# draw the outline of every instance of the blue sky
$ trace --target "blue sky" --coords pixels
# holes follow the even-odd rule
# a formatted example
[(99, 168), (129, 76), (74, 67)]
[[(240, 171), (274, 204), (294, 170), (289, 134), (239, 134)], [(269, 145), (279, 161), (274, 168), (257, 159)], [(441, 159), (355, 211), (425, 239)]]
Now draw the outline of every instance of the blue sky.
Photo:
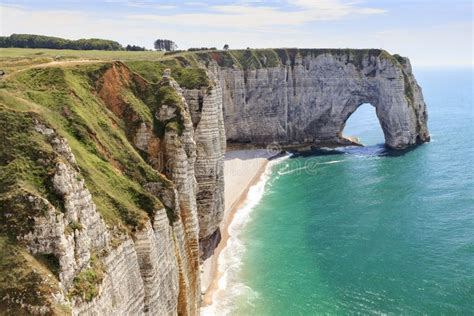
[(141, 0), (67, 1), (44, 1), (0, 0), (1, 34), (6, 35), (13, 33), (30, 33), (57, 36), (74, 39), (96, 37), (116, 40), (123, 44), (135, 44), (151, 48), (154, 38), (166, 38), (174, 40), (180, 48), (211, 46), (221, 47), (226, 43), (233, 48), (292, 47), (381, 48), (410, 57), (415, 66), (450, 65), (473, 65), (473, 5), (471, 0), (312, 0), (290, 0), (268, 1), (261, 0), (219, 1), (192, 0), (188, 1)]

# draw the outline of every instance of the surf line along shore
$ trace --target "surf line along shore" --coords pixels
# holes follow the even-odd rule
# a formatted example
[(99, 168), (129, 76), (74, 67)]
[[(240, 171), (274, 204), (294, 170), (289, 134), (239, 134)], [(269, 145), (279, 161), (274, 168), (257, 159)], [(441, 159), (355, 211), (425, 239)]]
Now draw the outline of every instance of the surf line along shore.
[(226, 247), (231, 236), (229, 230), (230, 226), (234, 219), (238, 211), (243, 205), (246, 200), (250, 188), (259, 182), (267, 168), (268, 162), (273, 158), (281, 156), (281, 154), (263, 149), (252, 149), (250, 150), (234, 150), (226, 153), (224, 162), (225, 196), (225, 208), (224, 217), (220, 227), (222, 235), (221, 241), (211, 257), (204, 261), (201, 267), (201, 289), (204, 294), (201, 306), (205, 307), (213, 304), (213, 296), (219, 289), (219, 281), (224, 272), (219, 265), (219, 257), (221, 253)]

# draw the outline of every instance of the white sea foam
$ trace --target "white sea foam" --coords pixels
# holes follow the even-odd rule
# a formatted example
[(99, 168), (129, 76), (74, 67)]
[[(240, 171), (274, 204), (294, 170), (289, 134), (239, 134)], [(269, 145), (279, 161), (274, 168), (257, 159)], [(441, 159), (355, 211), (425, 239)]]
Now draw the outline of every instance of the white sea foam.
[(321, 162), (313, 164), (305, 165), (301, 167), (290, 169), (289, 164), (288, 164), (279, 170), (278, 170), (277, 174), (280, 175), (286, 175), (291, 174), (302, 171), (308, 169), (313, 169), (318, 166), (321, 165), (335, 164), (336, 163), (344, 162), (346, 160), (332, 160), (334, 161)]
[(319, 164), (332, 164), (342, 162), (345, 160), (335, 160), (333, 161), (323, 162)]
[(254, 300), (258, 297), (258, 293), (245, 284), (239, 279), (239, 275), (242, 265), (242, 258), (246, 250), (245, 245), (241, 239), (242, 230), (248, 222), (252, 211), (262, 198), (265, 192), (266, 185), (271, 176), (273, 166), (288, 158), (290, 156), (285, 156), (277, 159), (272, 160), (268, 163), (265, 171), (258, 182), (249, 189), (247, 196), (242, 207), (238, 209), (231, 224), (229, 226), (229, 238), (226, 246), (221, 252), (218, 259), (218, 269), (221, 275), (218, 281), (218, 288), (213, 295), (212, 304), (208, 306), (201, 308), (201, 315), (209, 316), (214, 315), (229, 315), (236, 307), (236, 299), (242, 300), (245, 304), (252, 305)]

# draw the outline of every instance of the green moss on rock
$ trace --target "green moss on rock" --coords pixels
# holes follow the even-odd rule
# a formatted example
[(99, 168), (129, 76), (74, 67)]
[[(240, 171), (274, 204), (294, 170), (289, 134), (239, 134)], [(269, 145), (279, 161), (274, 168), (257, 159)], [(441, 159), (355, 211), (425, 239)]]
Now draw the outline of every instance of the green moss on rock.
[(413, 105), (414, 103), (414, 93), (413, 88), (410, 82), (408, 77), (405, 72), (403, 72), (404, 82), (404, 86), (405, 96), (409, 105)]
[(75, 297), (79, 297), (85, 301), (89, 302), (95, 297), (99, 294), (99, 288), (101, 284), (104, 277), (104, 269), (100, 260), (94, 255), (92, 255), (90, 261), (90, 266), (79, 273), (73, 280), (73, 285), (68, 294), (70, 298)]
[[(31, 315), (37, 313), (38, 309), (44, 310), (46, 314), (60, 314), (68, 311), (65, 308), (52, 301), (52, 294), (60, 290), (57, 278), (53, 275), (49, 275), (50, 273), (44, 262), (52, 258), (50, 256), (37, 259), (30, 255), (13, 241), (0, 234), (0, 310), (3, 315)], [(54, 261), (51, 265), (57, 265)], [(49, 268), (55, 271), (55, 268)]]
[(406, 58), (401, 56), (398, 54), (394, 54), (393, 57), (394, 58), (402, 65), (405, 65), (407, 60), (406, 59)]
[(182, 98), (177, 92), (170, 84), (167, 80), (163, 80), (157, 88), (155, 108), (154, 109), (155, 113), (159, 113), (163, 106), (166, 106), (170, 111), (174, 110), (173, 117), (166, 119), (160, 120), (160, 118), (155, 115), (154, 120), (154, 131), (157, 136), (162, 138), (165, 134), (166, 128), (172, 128), (177, 131), (180, 136), (184, 128), (184, 123), (182, 114), (185, 110)]

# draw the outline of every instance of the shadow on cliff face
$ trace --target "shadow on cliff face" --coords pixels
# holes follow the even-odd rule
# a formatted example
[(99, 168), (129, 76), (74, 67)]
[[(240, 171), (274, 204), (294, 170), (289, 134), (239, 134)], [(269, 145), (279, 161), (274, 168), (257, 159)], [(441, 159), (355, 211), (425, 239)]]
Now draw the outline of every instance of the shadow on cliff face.
[(292, 152), (293, 154), (290, 158), (307, 157), (311, 157), (333, 155), (346, 155), (368, 156), (391, 157), (397, 157), (402, 156), (415, 149), (419, 146), (418, 145), (412, 146), (406, 149), (402, 150), (395, 150), (388, 147), (382, 143), (374, 145), (366, 146), (354, 146), (333, 148), (314, 148), (310, 150), (306, 151), (298, 151)]

